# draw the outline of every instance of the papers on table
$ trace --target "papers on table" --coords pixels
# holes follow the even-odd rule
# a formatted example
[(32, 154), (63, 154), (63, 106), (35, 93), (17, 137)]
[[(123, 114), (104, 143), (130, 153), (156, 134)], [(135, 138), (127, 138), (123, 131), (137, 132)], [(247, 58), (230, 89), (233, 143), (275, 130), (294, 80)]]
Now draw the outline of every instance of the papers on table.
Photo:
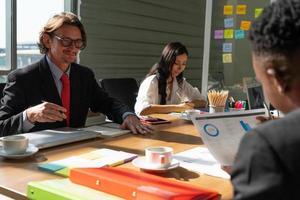
[(116, 137), (125, 134), (130, 133), (130, 130), (126, 130), (120, 129), (119, 124), (113, 123), (104, 123), (106, 124), (99, 125), (83, 128), (73, 128), (65, 127), (53, 130), (45, 130), (21, 134), (28, 138), (30, 143), (34, 144), (36, 146), (40, 149), (56, 146), (89, 139), (98, 138)]
[(197, 147), (186, 151), (175, 154), (174, 157), (176, 159), (180, 162), (180, 166), (189, 170), (191, 170), (199, 173), (203, 173), (209, 175), (226, 179), (227, 179), (231, 178), (229, 174), (222, 170), (220, 165), (217, 161), (211, 154), (206, 147)]
[(95, 132), (100, 134), (102, 138), (109, 137), (116, 137), (125, 134), (130, 133), (130, 130), (127, 130), (121, 129), (119, 124), (115, 123), (104, 123), (106, 124), (96, 125), (80, 129), (81, 130), (87, 131), (90, 132)]
[(241, 139), (245, 133), (249, 131), (255, 126), (257, 122), (256, 117), (260, 115), (265, 115), (265, 109), (256, 109), (258, 110), (241, 111), (222, 113), (217, 113), (203, 116), (199, 115), (193, 115), (192, 120), (198, 131), (204, 143), (211, 153), (222, 165), (229, 166), (233, 164), (239, 145)]
[(39, 169), (59, 175), (67, 177), (69, 176), (69, 172), (71, 168), (96, 168), (106, 166), (114, 166), (122, 164), (130, 161), (137, 157), (137, 155), (135, 154), (122, 151), (118, 151), (104, 148), (100, 149), (98, 149), (87, 153), (69, 157), (67, 158), (51, 162), (38, 164)]

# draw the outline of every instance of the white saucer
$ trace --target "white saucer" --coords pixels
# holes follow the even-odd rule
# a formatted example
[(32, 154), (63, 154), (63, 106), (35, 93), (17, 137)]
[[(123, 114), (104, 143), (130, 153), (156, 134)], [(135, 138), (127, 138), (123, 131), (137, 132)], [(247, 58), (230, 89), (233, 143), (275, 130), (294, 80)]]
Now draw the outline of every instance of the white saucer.
[(167, 167), (158, 168), (146, 162), (144, 155), (143, 157), (138, 157), (132, 161), (132, 164), (137, 167), (143, 170), (148, 171), (158, 172), (162, 172), (176, 168), (179, 166), (179, 161), (173, 158), (171, 164)]
[(27, 149), (25, 153), (23, 154), (7, 154), (3, 149), (3, 147), (0, 147), (0, 156), (7, 158), (14, 159), (19, 159), (27, 157), (32, 155), (36, 153), (39, 149), (34, 145), (33, 144), (29, 144)]
[(188, 113), (184, 112), (182, 112), (181, 114), (180, 112), (180, 117), (178, 118), (183, 119), (189, 121), (191, 121), (191, 117)]

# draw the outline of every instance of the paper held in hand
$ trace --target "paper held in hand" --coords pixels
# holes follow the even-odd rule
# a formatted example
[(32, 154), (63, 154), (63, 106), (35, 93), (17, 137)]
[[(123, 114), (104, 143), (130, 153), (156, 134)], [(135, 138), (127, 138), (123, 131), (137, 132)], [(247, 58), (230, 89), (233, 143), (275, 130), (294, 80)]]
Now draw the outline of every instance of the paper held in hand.
[(217, 113), (206, 115), (193, 115), (192, 118), (193, 123), (196, 127), (204, 143), (211, 153), (215, 158), (221, 165), (231, 166), (233, 164), (239, 145), (241, 138), (249, 131), (254, 127), (255, 127), (257, 122), (256, 117), (258, 116), (265, 115), (265, 109), (255, 109), (257, 110), (240, 111), (224, 113)]

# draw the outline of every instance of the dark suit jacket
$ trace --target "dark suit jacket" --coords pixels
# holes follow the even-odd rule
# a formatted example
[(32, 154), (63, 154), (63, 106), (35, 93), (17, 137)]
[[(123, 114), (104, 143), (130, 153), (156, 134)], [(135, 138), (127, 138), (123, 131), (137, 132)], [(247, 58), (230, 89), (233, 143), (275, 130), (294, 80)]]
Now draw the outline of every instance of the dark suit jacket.
[[(4, 96), (1, 100), (2, 105), (0, 109), (0, 130), (1, 136), (16, 134), (22, 132), (23, 111), (28, 108), (46, 101), (61, 105), (62, 105), (61, 100), (49, 67), (45, 57), (38, 62), (21, 69), (17, 69), (8, 75), (8, 80), (4, 92)], [(115, 122), (122, 123), (122, 114), (130, 111), (128, 107), (117, 100), (109, 97), (107, 93), (100, 88), (94, 76), (93, 72), (89, 69), (80, 65), (73, 63), (70, 72), (71, 95), (70, 116), (70, 127), (79, 127), (84, 126), (87, 115), (89, 109), (94, 112), (102, 112)], [(62, 127), (66, 126), (66, 121), (61, 122), (49, 123), (36, 123), (32, 131)]]
[(300, 175), (300, 108), (292, 113), (288, 114), (285, 118), (268, 122), (260, 126), (252, 132), (245, 135), (241, 142), (234, 166), (231, 178), (234, 188), (234, 199), (260, 200), (273, 199), (271, 200), (282, 199), (286, 199), (290, 200), (295, 199), (299, 199)]

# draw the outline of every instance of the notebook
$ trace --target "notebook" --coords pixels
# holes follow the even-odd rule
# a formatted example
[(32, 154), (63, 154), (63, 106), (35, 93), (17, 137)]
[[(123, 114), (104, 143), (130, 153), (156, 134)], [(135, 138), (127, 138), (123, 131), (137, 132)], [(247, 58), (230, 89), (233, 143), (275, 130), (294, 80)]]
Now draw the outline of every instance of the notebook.
[(82, 128), (71, 128), (67, 127), (51, 130), (45, 130), (21, 134), (28, 138), (30, 143), (33, 144), (40, 149), (42, 149), (60, 145), (80, 141), (95, 138), (99, 138), (114, 137), (129, 133), (130, 133), (130, 130), (124, 130), (119, 128), (119, 124), (113, 123), (105, 123), (107, 124), (98, 125), (90, 127)]
[(114, 195), (127, 200), (201, 200), (219, 200), (221, 195), (217, 192), (212, 190), (189, 184), (183, 181), (174, 180), (163, 177), (127, 168), (101, 167), (103, 168), (74, 168), (71, 170), (69, 179), (74, 183), (82, 185), (100, 191)]
[(69, 175), (70, 169), (75, 168), (97, 168), (105, 166), (116, 166), (130, 161), (137, 157), (137, 155), (133, 153), (103, 148), (95, 150), (86, 153), (69, 157), (59, 160), (39, 164), (38, 167), (41, 170), (56, 174), (61, 176), (68, 177)]
[(217, 113), (205, 115), (193, 115), (192, 120), (204, 143), (214, 157), (219, 163), (223, 165), (230, 166), (233, 164), (239, 145), (241, 138), (249, 131), (256, 126), (258, 122), (256, 119), (257, 116), (265, 115), (265, 109), (257, 109), (253, 110), (241, 111), (229, 112)]

